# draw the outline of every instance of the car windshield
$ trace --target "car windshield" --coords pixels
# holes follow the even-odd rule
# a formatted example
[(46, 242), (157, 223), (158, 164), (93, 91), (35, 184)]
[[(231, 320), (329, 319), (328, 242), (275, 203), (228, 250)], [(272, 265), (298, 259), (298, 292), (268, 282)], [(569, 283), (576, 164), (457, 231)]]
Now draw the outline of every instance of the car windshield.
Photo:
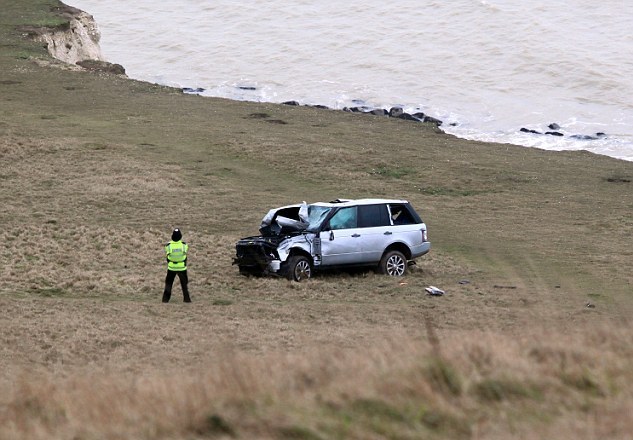
[(308, 222), (309, 224), (306, 230), (310, 232), (316, 232), (319, 228), (326, 217), (332, 208), (328, 207), (319, 206), (313, 205), (308, 205)]

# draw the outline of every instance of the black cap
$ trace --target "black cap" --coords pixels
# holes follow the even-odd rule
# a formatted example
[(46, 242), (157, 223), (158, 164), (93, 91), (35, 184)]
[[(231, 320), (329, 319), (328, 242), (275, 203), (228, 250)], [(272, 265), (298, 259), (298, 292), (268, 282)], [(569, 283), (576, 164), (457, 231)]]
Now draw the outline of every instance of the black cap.
[(172, 237), (171, 236), (172, 241), (180, 241), (182, 237), (182, 235), (181, 231), (177, 228), (173, 230)]

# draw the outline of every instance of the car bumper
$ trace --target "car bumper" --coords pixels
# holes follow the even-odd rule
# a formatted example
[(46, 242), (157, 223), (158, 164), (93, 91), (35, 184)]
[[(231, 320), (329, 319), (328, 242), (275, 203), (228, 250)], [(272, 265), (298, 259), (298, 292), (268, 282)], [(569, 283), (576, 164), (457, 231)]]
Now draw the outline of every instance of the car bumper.
[(270, 260), (267, 267), (267, 271), (270, 273), (275, 273), (279, 272), (281, 265), (281, 261), (279, 260)]
[(430, 251), (431, 247), (431, 243), (428, 241), (416, 246), (413, 246), (411, 249), (412, 254), (411, 259), (414, 259), (423, 255), (424, 255)]

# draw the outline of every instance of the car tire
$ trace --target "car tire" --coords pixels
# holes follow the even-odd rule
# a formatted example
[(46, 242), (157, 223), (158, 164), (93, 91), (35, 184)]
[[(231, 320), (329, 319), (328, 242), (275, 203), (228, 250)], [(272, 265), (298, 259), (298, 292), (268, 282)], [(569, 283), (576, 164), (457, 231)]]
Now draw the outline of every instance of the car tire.
[(290, 257), (286, 263), (286, 268), (285, 275), (287, 279), (299, 282), (306, 280), (310, 278), (312, 273), (312, 268), (310, 262), (308, 258), (302, 255), (295, 255)]
[(407, 269), (407, 260), (403, 253), (396, 250), (392, 250), (385, 253), (382, 258), (379, 264), (379, 269), (380, 273), (391, 276), (397, 277), (406, 275)]

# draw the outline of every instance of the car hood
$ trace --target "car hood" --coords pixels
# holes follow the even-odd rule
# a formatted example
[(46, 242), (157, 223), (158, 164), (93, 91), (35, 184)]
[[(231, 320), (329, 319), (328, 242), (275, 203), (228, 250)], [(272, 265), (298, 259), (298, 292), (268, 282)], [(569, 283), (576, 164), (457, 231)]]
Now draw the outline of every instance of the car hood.
[[(272, 209), (263, 217), (260, 227), (260, 231), (270, 230), (272, 226), (278, 225), (280, 229), (299, 231), (303, 231), (309, 226), (308, 213), (308, 204), (304, 201), (303, 203), (284, 206)], [(289, 218), (278, 214), (279, 211), (283, 211), (290, 208), (298, 208), (298, 219)]]

